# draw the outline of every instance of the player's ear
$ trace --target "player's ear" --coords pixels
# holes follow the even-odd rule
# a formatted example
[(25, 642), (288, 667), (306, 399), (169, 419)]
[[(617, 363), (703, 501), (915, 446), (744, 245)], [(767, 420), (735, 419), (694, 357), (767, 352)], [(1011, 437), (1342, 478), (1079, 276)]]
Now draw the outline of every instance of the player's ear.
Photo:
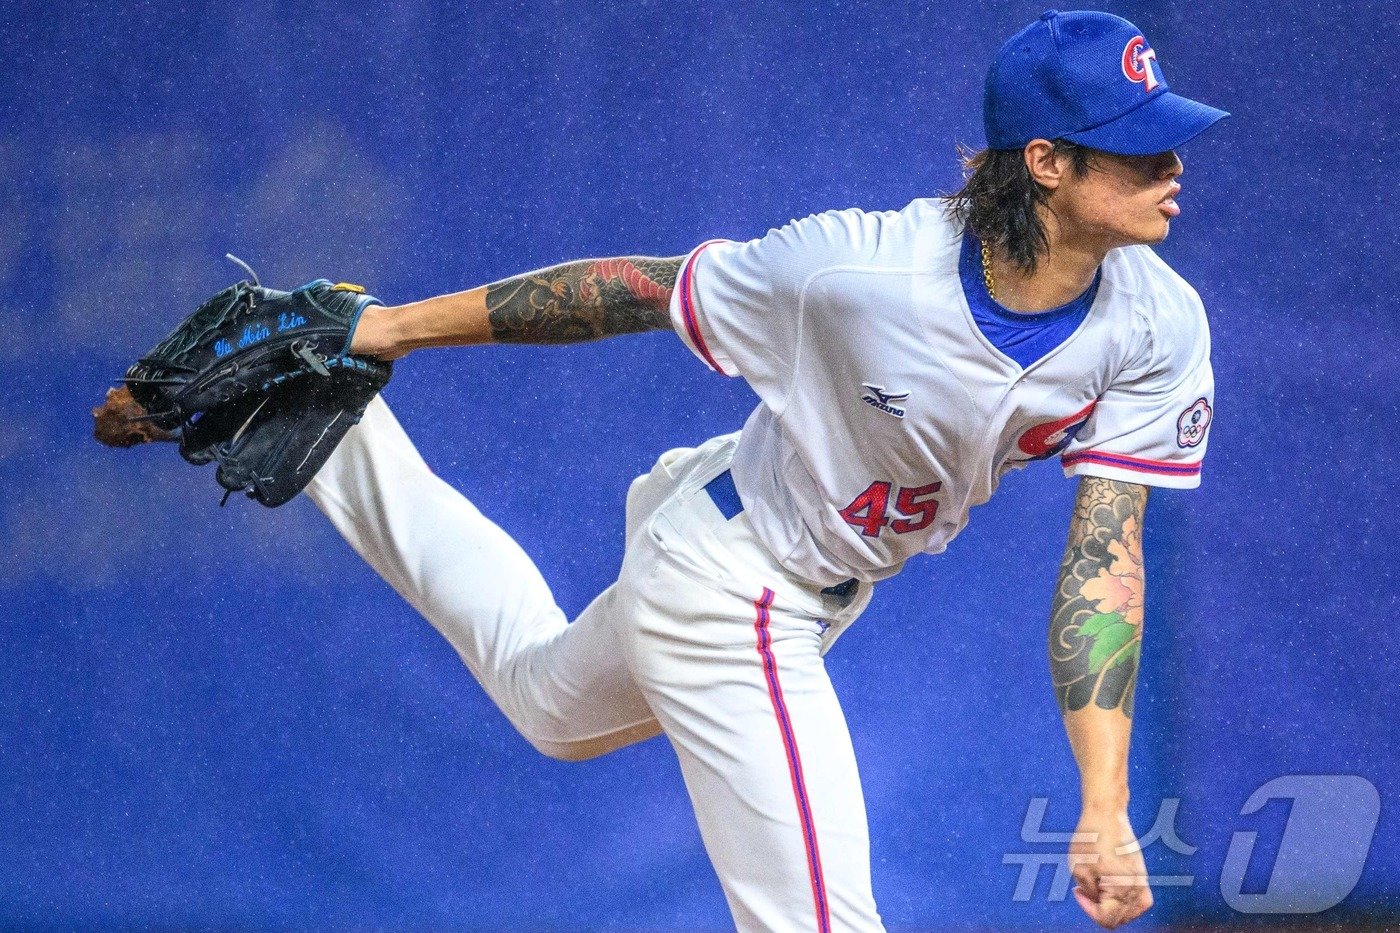
[(1042, 186), (1052, 190), (1060, 186), (1065, 166), (1052, 142), (1044, 139), (1034, 139), (1024, 147), (1023, 155), (1027, 169), (1032, 179)]

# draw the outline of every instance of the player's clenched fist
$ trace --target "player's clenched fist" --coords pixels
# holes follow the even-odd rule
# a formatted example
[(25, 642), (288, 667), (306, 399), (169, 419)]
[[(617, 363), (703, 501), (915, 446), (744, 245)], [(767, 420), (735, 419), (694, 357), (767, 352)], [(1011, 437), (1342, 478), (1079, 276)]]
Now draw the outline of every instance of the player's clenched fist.
[(1098, 812), (1086, 809), (1082, 814), (1070, 847), (1072, 874), (1075, 881), (1074, 895), (1087, 915), (1103, 928), (1113, 929), (1138, 917), (1152, 906), (1153, 900), (1144, 861), (1125, 811)]

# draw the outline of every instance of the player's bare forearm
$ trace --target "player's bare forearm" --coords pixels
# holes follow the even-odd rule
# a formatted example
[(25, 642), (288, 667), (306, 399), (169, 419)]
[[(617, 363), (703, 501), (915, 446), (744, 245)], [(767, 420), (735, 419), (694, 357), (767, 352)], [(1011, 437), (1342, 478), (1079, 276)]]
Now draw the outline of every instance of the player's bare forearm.
[(1085, 806), (1124, 807), (1127, 802), (1127, 762), (1131, 720), (1142, 635), (1145, 584), (1142, 545), (1142, 526), (1148, 490), (1143, 485), (1087, 476), (1080, 483), (1052, 609), (1048, 641), (1052, 680), (1082, 779)]
[(423, 347), (502, 343), (563, 344), (671, 327), (668, 308), (683, 258), (622, 257), (574, 261), (508, 278), (494, 284), (397, 307), (367, 309), (355, 334), (351, 352), (394, 358)]

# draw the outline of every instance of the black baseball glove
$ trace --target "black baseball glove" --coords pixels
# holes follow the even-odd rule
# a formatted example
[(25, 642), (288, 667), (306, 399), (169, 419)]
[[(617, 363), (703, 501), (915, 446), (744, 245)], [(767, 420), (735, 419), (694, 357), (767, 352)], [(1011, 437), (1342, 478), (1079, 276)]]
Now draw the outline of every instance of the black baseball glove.
[(381, 303), (356, 285), (317, 280), (289, 292), (264, 288), (249, 268), (240, 262), (251, 277), (215, 294), (127, 371), (123, 381), (153, 427), (173, 434), (185, 459), (194, 464), (218, 462), (217, 479), (229, 495), (240, 490), (269, 508), (281, 505), (300, 493), (391, 376), (391, 363), (348, 353), (355, 326), (365, 307)]

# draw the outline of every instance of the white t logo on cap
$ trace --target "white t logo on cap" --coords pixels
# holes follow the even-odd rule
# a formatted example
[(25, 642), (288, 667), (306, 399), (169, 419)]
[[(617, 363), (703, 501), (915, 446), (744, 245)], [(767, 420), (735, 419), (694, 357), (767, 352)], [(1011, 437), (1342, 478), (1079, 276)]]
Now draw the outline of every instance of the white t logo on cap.
[(1122, 58), (1122, 69), (1125, 76), (1134, 83), (1144, 83), (1145, 92), (1152, 92), (1159, 83), (1153, 72), (1152, 64), (1155, 60), (1155, 51), (1147, 46), (1144, 36), (1138, 35), (1131, 38), (1125, 47)]

